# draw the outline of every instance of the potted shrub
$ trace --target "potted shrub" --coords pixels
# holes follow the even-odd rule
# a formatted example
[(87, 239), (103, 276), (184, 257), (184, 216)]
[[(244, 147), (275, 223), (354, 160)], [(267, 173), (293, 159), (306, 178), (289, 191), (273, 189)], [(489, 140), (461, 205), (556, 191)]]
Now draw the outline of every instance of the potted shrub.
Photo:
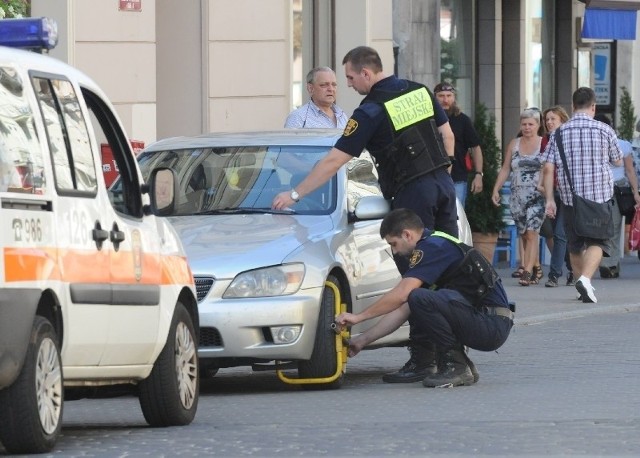
[[(492, 261), (499, 233), (505, 226), (503, 218), (504, 206), (495, 206), (492, 201), (492, 191), (496, 181), (498, 172), (501, 166), (502, 156), (495, 130), (495, 116), (489, 112), (484, 104), (479, 103), (476, 107), (474, 126), (481, 140), (481, 147), (483, 155), (483, 192), (476, 194), (469, 193), (466, 200), (465, 209), (472, 233), (474, 246), (482, 252), (488, 260)], [(472, 175), (469, 179), (473, 179)]]

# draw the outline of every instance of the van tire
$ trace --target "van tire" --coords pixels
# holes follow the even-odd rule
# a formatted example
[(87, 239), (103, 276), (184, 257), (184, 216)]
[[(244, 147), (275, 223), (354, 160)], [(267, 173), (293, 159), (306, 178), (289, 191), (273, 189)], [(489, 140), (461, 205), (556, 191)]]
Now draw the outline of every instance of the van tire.
[(143, 414), (149, 425), (157, 427), (176, 426), (186, 425), (192, 422), (197, 410), (199, 391), (199, 376), (196, 335), (191, 317), (182, 303), (177, 302), (165, 345), (155, 363), (150, 375), (139, 384), (139, 400)]
[[(320, 378), (329, 377), (335, 374), (337, 368), (336, 335), (331, 326), (335, 319), (335, 294), (333, 289), (325, 286), (322, 295), (319, 318), (315, 336), (314, 348), (310, 360), (298, 362), (298, 374), (300, 378)], [(309, 384), (300, 385), (305, 389), (336, 389), (341, 387), (344, 377), (342, 374), (334, 381), (329, 383)], [(337, 278), (333, 276), (328, 276), (327, 281), (334, 284), (340, 289), (340, 284)]]
[(8, 387), (0, 391), (0, 441), (9, 453), (42, 453), (50, 451), (54, 446), (61, 430), (64, 396), (62, 366), (58, 338), (51, 323), (43, 317), (35, 316), (24, 364), (18, 378)]

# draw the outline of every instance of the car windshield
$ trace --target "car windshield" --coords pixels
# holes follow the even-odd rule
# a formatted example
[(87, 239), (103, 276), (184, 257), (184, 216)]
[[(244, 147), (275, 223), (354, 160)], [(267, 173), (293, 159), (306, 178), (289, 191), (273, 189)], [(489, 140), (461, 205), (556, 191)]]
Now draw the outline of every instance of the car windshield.
[[(144, 152), (138, 159), (146, 182), (152, 170), (161, 167), (169, 167), (176, 172), (179, 184), (174, 215), (191, 215), (200, 214), (274, 212), (270, 208), (276, 194), (295, 188), (307, 175), (311, 169), (328, 151), (329, 147), (295, 146), (244, 146), (240, 147), (218, 147)], [(334, 176), (330, 181), (291, 206), (286, 212), (301, 214), (327, 214), (334, 210), (336, 205), (336, 180)]]

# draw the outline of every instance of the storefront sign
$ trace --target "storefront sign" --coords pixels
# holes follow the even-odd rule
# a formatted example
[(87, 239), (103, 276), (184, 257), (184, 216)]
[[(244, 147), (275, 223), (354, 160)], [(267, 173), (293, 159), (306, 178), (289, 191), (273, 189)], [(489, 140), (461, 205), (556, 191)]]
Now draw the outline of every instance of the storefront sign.
[(608, 106), (612, 104), (611, 93), (612, 89), (611, 80), (611, 43), (594, 43), (592, 49), (593, 55), (594, 89), (596, 97), (596, 104)]
[(131, 11), (140, 12), (142, 9), (142, 5), (141, 7), (142, 0), (119, 0), (119, 10), (122, 11)]

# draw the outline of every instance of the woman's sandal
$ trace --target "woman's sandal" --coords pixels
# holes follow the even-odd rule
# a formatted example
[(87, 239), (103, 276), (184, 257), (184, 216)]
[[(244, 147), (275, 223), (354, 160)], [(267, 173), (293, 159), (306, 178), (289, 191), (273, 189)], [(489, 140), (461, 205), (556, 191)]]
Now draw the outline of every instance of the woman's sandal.
[(532, 278), (531, 273), (527, 271), (523, 271), (522, 275), (520, 277), (519, 284), (522, 286), (528, 286), (533, 282)]
[(519, 267), (510, 275), (514, 278), (521, 278), (522, 275), (525, 271), (524, 265)]
[(544, 275), (544, 273), (541, 265), (536, 265), (538, 266), (534, 266), (532, 270), (532, 278), (536, 279), (538, 281), (542, 279)]

